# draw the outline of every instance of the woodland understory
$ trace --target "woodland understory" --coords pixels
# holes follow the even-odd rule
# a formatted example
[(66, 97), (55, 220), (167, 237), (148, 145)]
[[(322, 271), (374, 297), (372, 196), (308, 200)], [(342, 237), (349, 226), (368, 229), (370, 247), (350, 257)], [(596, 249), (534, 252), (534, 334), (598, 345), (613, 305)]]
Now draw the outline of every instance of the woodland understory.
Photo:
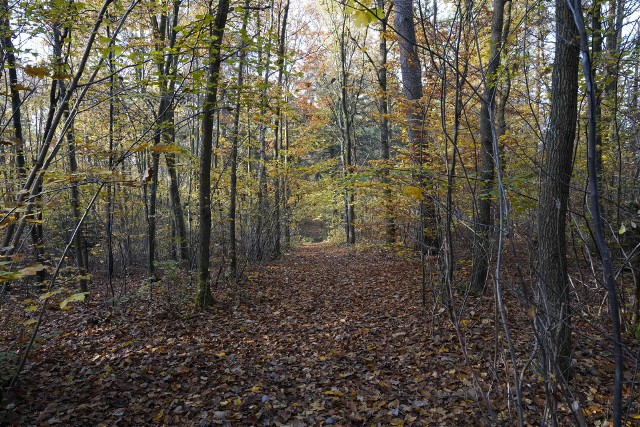
[[(248, 271), (246, 283), (222, 284), (214, 290), (216, 304), (206, 312), (190, 308), (194, 289), (187, 279), (167, 274), (152, 287), (133, 274), (126, 285), (117, 285), (117, 306), (105, 302), (110, 292), (104, 284), (89, 301), (69, 312), (56, 311), (56, 300), (29, 364), (0, 421), (7, 425), (294, 425), (513, 425), (516, 419), (514, 391), (509, 389), (510, 358), (495, 310), (495, 300), (490, 293), (481, 298), (456, 298), (454, 319), (441, 308), (431, 284), (427, 291), (427, 305), (422, 305), (420, 260), (394, 250), (371, 247), (350, 248), (324, 244), (302, 245), (278, 261)], [(575, 370), (570, 384), (588, 425), (609, 425), (613, 371), (609, 346), (599, 327), (607, 321), (599, 300), (583, 301), (572, 330), (578, 344), (575, 349)], [(547, 407), (543, 380), (535, 366), (535, 343), (527, 307), (523, 304), (515, 271), (507, 271), (505, 296), (521, 381), (525, 425), (539, 426), (546, 410), (556, 412), (560, 426), (577, 424), (561, 391), (554, 391), (556, 408)], [(640, 345), (627, 333), (627, 384), (634, 384)], [(639, 390), (629, 387), (623, 392), (630, 425), (640, 416)], [(435, 258), (427, 257), (428, 275), (438, 275)], [(583, 296), (590, 292), (579, 284), (573, 291)], [(13, 331), (3, 328), (3, 344)]]

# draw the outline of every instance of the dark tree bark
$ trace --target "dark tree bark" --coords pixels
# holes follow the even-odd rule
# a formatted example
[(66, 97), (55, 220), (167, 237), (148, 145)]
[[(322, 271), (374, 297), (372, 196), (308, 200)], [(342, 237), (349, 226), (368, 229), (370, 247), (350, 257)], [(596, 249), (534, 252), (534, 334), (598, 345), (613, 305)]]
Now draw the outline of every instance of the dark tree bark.
[[(158, 60), (157, 69), (161, 96), (157, 116), (157, 130), (153, 140), (155, 146), (161, 143), (168, 145), (175, 145), (174, 105), (173, 100), (175, 93), (175, 86), (178, 56), (174, 53), (177, 34), (175, 28), (178, 24), (178, 18), (181, 0), (174, 0), (171, 21), (166, 13), (162, 14), (159, 21), (155, 16), (152, 20), (152, 26), (158, 37), (156, 41), (156, 50), (162, 51), (167, 44), (169, 54)], [(180, 194), (178, 177), (176, 170), (176, 156), (168, 149), (165, 153), (165, 160), (170, 180), (169, 185), (170, 202), (177, 236), (176, 237), (182, 264), (185, 265), (189, 259), (189, 255), (187, 234)], [(160, 153), (154, 152), (153, 163), (154, 168), (159, 168), (158, 158)], [(157, 184), (154, 178), (151, 184), (152, 199), (157, 188)], [(153, 212), (153, 230), (155, 234), (155, 207), (150, 204), (150, 208)], [(150, 230), (149, 239), (155, 243), (155, 237)], [(154, 169), (154, 175), (157, 179), (158, 171)], [(155, 257), (150, 257), (150, 266)]]
[(220, 70), (222, 62), (222, 41), (229, 11), (229, 0), (219, 0), (218, 7), (211, 33), (212, 39), (209, 51), (209, 67), (206, 94), (203, 108), (202, 125), (202, 134), (199, 187), (199, 212), (200, 222), (199, 239), (198, 270), (197, 274), (198, 288), (196, 296), (196, 304), (202, 308), (212, 305), (213, 300), (211, 293), (209, 278), (211, 231), (211, 168), (213, 141), (213, 134), (214, 114), (216, 107), (218, 92)]
[[(278, 72), (277, 85), (281, 97), (283, 96), (283, 81), (285, 64), (286, 42), (286, 36), (290, 1), (286, 0), (282, 14), (281, 26), (279, 34), (277, 65)], [(277, 176), (274, 195), (273, 245), (274, 246), (272, 257), (277, 259), (281, 254), (281, 213), (280, 206), (281, 202), (282, 180), (280, 176)], [(281, 103), (282, 98), (277, 101), (275, 116), (274, 139), (274, 157), (277, 162), (281, 161), (282, 128), (283, 122)]]
[(407, 130), (410, 142), (418, 141), (421, 137), (422, 116), (416, 102), (410, 101), (416, 101), (422, 98), (422, 79), (420, 61), (417, 50), (414, 18), (413, 11), (413, 0), (395, 0), (395, 20), (394, 18), (395, 29), (399, 37), (402, 86), (404, 96), (409, 100), (411, 105), (407, 113), (407, 117), (409, 124)]
[[(180, 193), (178, 176), (176, 170), (176, 157), (174, 153), (166, 152), (165, 158), (170, 180), (170, 199), (175, 226), (177, 233), (178, 244), (181, 261), (183, 265), (187, 265), (190, 260), (187, 231), (181, 199)], [(177, 55), (170, 53), (166, 59), (164, 72), (169, 78), (169, 85), (168, 94), (173, 98), (175, 91), (177, 64)], [(174, 103), (170, 101), (166, 113), (166, 117), (165, 140), (166, 144), (175, 144)], [(175, 29), (178, 24), (179, 9), (182, 2), (181, 0), (175, 0), (173, 7), (173, 20), (170, 32), (170, 40), (169, 45), (171, 53), (175, 48), (177, 33)]]
[[(423, 93), (421, 67), (417, 48), (415, 26), (412, 0), (394, 0), (395, 13), (394, 24), (398, 37), (403, 94), (407, 100), (406, 113), (408, 141), (412, 152), (417, 153), (417, 163), (421, 166), (417, 178), (424, 194), (428, 185), (426, 177), (422, 170), (424, 158), (424, 151), (426, 147), (423, 129), (423, 116), (420, 103)], [(438, 246), (435, 227), (435, 211), (428, 200), (422, 200), (420, 208), (421, 223), (418, 235), (419, 239), (418, 243), (422, 254)]]
[[(234, 113), (234, 117), (230, 165), (231, 169), (230, 174), (229, 217), (229, 266), (230, 276), (233, 280), (238, 277), (237, 254), (236, 223), (237, 181), (239, 136), (240, 118), (242, 106), (242, 87), (244, 83), (244, 72), (246, 53), (246, 48), (241, 38), (239, 49), (239, 61), (237, 77), (236, 102), (236, 107)], [(245, 34), (247, 26), (249, 11), (249, 0), (245, 0), (241, 34)]]
[[(115, 296), (113, 283), (115, 268), (114, 258), (113, 237), (115, 185), (109, 181), (106, 185), (107, 189), (107, 197), (105, 206), (106, 214), (106, 235), (107, 251), (106, 256), (107, 278), (109, 288), (112, 292), (114, 298)], [(109, 103), (108, 166), (110, 172), (114, 167), (114, 149), (115, 109), (115, 68), (113, 50), (110, 50), (108, 57), (109, 77)], [(150, 266), (149, 271), (149, 278), (153, 278), (153, 266), (154, 242), (150, 242), (149, 251)], [(107, 25), (107, 34), (111, 39), (110, 28)], [(152, 199), (155, 210), (155, 190)], [(155, 230), (151, 235), (155, 237)], [(153, 219), (155, 225), (155, 213)]]
[[(62, 106), (65, 110), (64, 120), (70, 123), (66, 134), (67, 150), (67, 156), (69, 164), (69, 171), (71, 175), (71, 205), (74, 224), (80, 223), (82, 215), (80, 208), (80, 192), (75, 176), (78, 169), (74, 128), (74, 120), (70, 117), (69, 106), (68, 102)], [(81, 292), (88, 292), (88, 255), (84, 249), (86, 245), (83, 227), (79, 227), (73, 241), (73, 248), (80, 277), (79, 282), (79, 288)], [(56, 57), (62, 59), (62, 43), (64, 38), (56, 25), (54, 28), (54, 49)], [(60, 97), (65, 98), (66, 90), (66, 86), (63, 80), (59, 80)]]
[[(600, 0), (596, 0), (592, 6), (591, 51), (594, 62), (598, 64), (602, 63), (604, 59), (602, 54), (603, 52), (602, 13)], [(597, 179), (600, 185), (602, 185), (603, 171), (602, 155), (603, 141), (602, 116), (602, 93), (599, 87), (595, 97), (595, 109), (594, 113), (598, 125), (595, 137), (596, 149), (595, 155), (597, 174)], [(592, 70), (594, 80), (597, 80), (597, 65)]]
[(263, 236), (269, 215), (269, 204), (267, 186), (267, 156), (266, 137), (267, 125), (265, 117), (267, 110), (267, 95), (268, 81), (271, 69), (272, 32), (274, 24), (273, 0), (270, 6), (271, 13), (270, 22), (270, 27), (267, 33), (267, 43), (263, 51), (261, 48), (258, 54), (258, 62), (264, 65), (264, 72), (262, 78), (262, 88), (259, 101), (261, 122), (259, 128), (259, 156), (258, 179), (258, 217), (256, 221), (254, 257), (257, 261), (262, 261), (265, 256), (265, 250), (266, 240)]
[[(396, 237), (396, 230), (392, 191), (390, 187), (389, 174), (390, 147), (389, 136), (389, 98), (387, 90), (387, 62), (388, 52), (386, 35), (388, 23), (389, 13), (385, 13), (384, 18), (380, 20), (380, 30), (379, 53), (380, 61), (377, 74), (380, 91), (378, 102), (380, 136), (381, 158), (383, 162), (382, 180), (383, 188), (385, 236), (385, 244), (394, 244)], [(386, 10), (385, 0), (377, 0), (377, 7), (381, 10)]]
[(538, 219), (538, 261), (540, 288), (538, 305), (540, 309), (538, 318), (543, 334), (546, 366), (565, 375), (569, 373), (572, 350), (570, 328), (571, 320), (570, 297), (570, 288), (568, 279), (566, 255), (566, 219), (572, 168), (572, 159), (577, 117), (578, 65), (579, 55), (577, 30), (569, 7), (566, 0), (555, 0), (556, 18), (556, 42), (552, 81), (552, 99), (548, 130), (544, 142), (540, 187)]
[(1, 45), (8, 69), (11, 96), (12, 122), (14, 128), (15, 148), (16, 163), (18, 170), (18, 176), (22, 181), (26, 176), (25, 161), (23, 149), (23, 136), (22, 125), (21, 102), (20, 94), (17, 88), (18, 83), (15, 50), (12, 39), (12, 35), (10, 23), (10, 13), (8, 5), (8, 0), (3, 0), (0, 4), (0, 19)]
[(480, 183), (480, 191), (476, 200), (477, 210), (474, 220), (474, 238), (472, 262), (472, 270), (470, 282), (470, 291), (477, 293), (482, 292), (485, 288), (489, 265), (491, 240), (493, 222), (491, 209), (492, 195), (495, 185), (495, 160), (493, 156), (493, 143), (496, 130), (491, 116), (494, 109), (497, 83), (497, 73), (500, 63), (500, 57), (504, 15), (505, 0), (493, 0), (493, 7), (489, 61), (484, 74), (485, 85), (480, 114), (480, 140), (481, 162), (479, 174)]
[(594, 75), (588, 43), (589, 43), (588, 34), (584, 19), (581, 0), (572, 0), (570, 4), (580, 40), (581, 59), (583, 72), (585, 79), (588, 98), (588, 155), (589, 187), (594, 238), (602, 262), (604, 279), (608, 297), (610, 315), (612, 324), (610, 339), (612, 343), (615, 366), (615, 374), (612, 409), (613, 426), (617, 427), (622, 426), (622, 399), (624, 380), (624, 358), (621, 333), (620, 306), (618, 299), (617, 290), (609, 248), (606, 241), (601, 213), (599, 193), (600, 189), (597, 166), (598, 138), (599, 119), (598, 114), (598, 90)]
[[(24, 181), (26, 177), (26, 171), (23, 147), (24, 142), (23, 138), (22, 123), (21, 98), (17, 86), (18, 84), (15, 49), (13, 43), (10, 21), (10, 12), (7, 0), (0, 1), (0, 30), (2, 37), (0, 38), (3, 55), (8, 69), (11, 99), (12, 121), (14, 129), (14, 139), (15, 159), (19, 181)], [(5, 238), (2, 245), (4, 249), (9, 246), (12, 237), (15, 231), (17, 218), (16, 213), (16, 219), (9, 224), (5, 232)]]
[[(348, 89), (351, 84), (347, 61), (347, 15), (345, 14), (342, 19), (339, 45), (340, 49), (340, 83), (341, 87), (340, 94), (340, 112), (338, 116), (340, 119), (340, 128), (342, 136), (341, 153), (343, 172), (345, 177), (349, 174), (353, 165), (353, 149), (354, 145), (353, 136), (353, 108), (349, 104), (349, 96)], [(353, 190), (347, 187), (344, 191), (344, 208), (346, 244), (355, 244), (356, 239), (355, 232), (355, 207), (354, 209), (355, 196)]]

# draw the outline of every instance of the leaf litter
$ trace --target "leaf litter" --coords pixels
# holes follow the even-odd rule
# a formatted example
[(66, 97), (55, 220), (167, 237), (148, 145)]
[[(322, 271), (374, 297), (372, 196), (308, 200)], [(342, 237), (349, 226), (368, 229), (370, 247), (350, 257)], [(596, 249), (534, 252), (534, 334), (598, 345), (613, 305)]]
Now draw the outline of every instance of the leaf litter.
[[(418, 261), (377, 248), (359, 250), (318, 244), (302, 246), (280, 260), (250, 271), (245, 283), (222, 286), (214, 291), (215, 307), (202, 312), (192, 310), (190, 297), (181, 307), (163, 310), (161, 296), (132, 304), (118, 315), (108, 305), (91, 302), (69, 312), (54, 312), (47, 317), (42, 339), (13, 395), (4, 401), (0, 425), (90, 425), (103, 426), (174, 425), (216, 426), (247, 425), (299, 426), (318, 425), (371, 425), (375, 426), (515, 424), (516, 415), (509, 383), (511, 368), (500, 328), (495, 327), (493, 300), (489, 295), (466, 304), (457, 334), (445, 310), (430, 297), (427, 307), (422, 306)], [(604, 339), (595, 338), (576, 349), (580, 362), (575, 381), (588, 422), (605, 424), (608, 415), (612, 367), (609, 356), (597, 346), (607, 347)], [(523, 379), (523, 401), (527, 424), (537, 426), (546, 403), (539, 372), (528, 368)], [(525, 363), (533, 348), (527, 310), (519, 306), (515, 293), (508, 295), (509, 313), (519, 358)], [(568, 426), (573, 423), (568, 405), (558, 404), (559, 419)], [(165, 291), (191, 292), (180, 283), (167, 283)], [(638, 412), (637, 392), (629, 389), (625, 395), (632, 400), (631, 411)], [(429, 267), (437, 278), (435, 260)]]

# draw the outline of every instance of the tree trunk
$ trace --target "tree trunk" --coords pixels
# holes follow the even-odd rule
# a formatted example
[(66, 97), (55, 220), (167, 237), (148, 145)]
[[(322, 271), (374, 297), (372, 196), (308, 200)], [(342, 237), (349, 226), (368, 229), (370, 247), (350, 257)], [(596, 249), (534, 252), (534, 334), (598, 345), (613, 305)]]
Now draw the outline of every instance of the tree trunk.
[[(12, 39), (12, 34), (10, 22), (10, 12), (7, 0), (0, 1), (0, 30), (2, 35), (1, 40), (2, 53), (6, 61), (9, 75), (9, 79), (11, 98), (12, 122), (14, 129), (14, 141), (15, 157), (19, 180), (24, 181), (26, 174), (25, 159), (23, 149), (24, 143), (22, 125), (21, 99), (18, 89), (18, 85), (16, 61), (15, 50)], [(15, 231), (17, 216), (15, 221), (14, 219), (9, 225), (5, 233), (5, 239), (2, 246), (7, 247)]]
[(214, 113), (216, 108), (219, 77), (222, 60), (222, 41), (229, 11), (229, 0), (219, 0), (217, 12), (211, 33), (212, 38), (209, 53), (209, 66), (206, 95), (203, 108), (202, 125), (202, 134), (199, 187), (199, 214), (200, 220), (198, 266), (197, 278), (198, 284), (196, 303), (201, 308), (209, 306), (213, 303), (210, 286), (209, 277), (211, 230), (211, 168), (213, 141), (213, 135)]
[[(424, 193), (428, 184), (422, 170), (425, 145), (423, 129), (423, 116), (420, 103), (422, 96), (422, 80), (420, 60), (418, 54), (412, 0), (394, 0), (395, 10), (394, 24), (398, 36), (403, 94), (407, 101), (406, 112), (408, 142), (413, 153), (418, 153), (417, 163), (421, 166), (417, 178)], [(418, 244), (423, 254), (431, 247), (437, 246), (437, 239), (435, 235), (435, 211), (428, 201), (423, 201), (420, 207), (420, 228), (418, 234)]]
[(621, 333), (620, 311), (614, 270), (610, 256), (610, 251), (606, 241), (601, 213), (596, 161), (598, 125), (598, 89), (594, 76), (588, 43), (589, 43), (588, 32), (584, 21), (582, 0), (573, 0), (571, 4), (572, 12), (580, 39), (580, 46), (582, 66), (588, 97), (588, 129), (587, 133), (589, 182), (589, 187), (594, 238), (602, 264), (605, 284), (607, 291), (609, 306), (609, 312), (612, 324), (610, 339), (612, 343), (615, 366), (615, 375), (613, 393), (612, 411), (613, 425), (617, 427), (622, 427), (623, 408), (622, 410), (624, 378), (624, 354)]
[[(591, 46), (592, 58), (594, 62), (594, 66), (592, 71), (594, 80), (598, 79), (596, 73), (598, 68), (607, 60), (603, 56), (603, 44), (602, 21), (601, 0), (596, 0), (592, 6), (592, 17), (591, 40), (592, 44)], [(602, 158), (603, 138), (602, 117), (602, 92), (598, 87), (598, 91), (595, 95), (595, 106), (596, 108), (594, 112), (598, 125), (595, 137), (596, 147), (595, 157), (598, 183), (602, 188), (603, 178), (603, 163)]]
[[(162, 80), (161, 88), (165, 102), (165, 110), (161, 102), (158, 122), (162, 135), (162, 139), (166, 145), (175, 145), (174, 102), (177, 66), (177, 56), (173, 53), (175, 48), (177, 33), (175, 29), (178, 24), (179, 9), (181, 4), (181, 0), (175, 0), (173, 4), (172, 23), (167, 30), (169, 34), (169, 52), (160, 71)], [(176, 170), (176, 155), (168, 150), (165, 154), (165, 159), (170, 180), (169, 185), (170, 201), (176, 232), (176, 236), (182, 265), (186, 266), (189, 261), (189, 250), (187, 232), (180, 195), (179, 182)]]
[[(114, 298), (115, 297), (113, 285), (114, 273), (115, 268), (114, 263), (113, 235), (114, 213), (114, 204), (115, 186), (110, 182), (106, 184), (107, 190), (106, 213), (106, 227), (107, 251), (106, 255), (107, 275), (107, 279), (109, 288), (112, 292)], [(109, 142), (108, 151), (108, 165), (109, 171), (113, 171), (114, 165), (114, 138), (115, 116), (115, 67), (113, 55), (113, 50), (110, 50), (108, 58), (109, 73), (109, 131), (108, 138)], [(110, 38), (110, 29), (107, 25), (107, 33)], [(151, 246), (148, 251), (153, 254)], [(149, 277), (152, 277), (153, 272), (150, 271)]]
[(540, 187), (538, 222), (538, 261), (540, 288), (538, 306), (541, 311), (538, 316), (542, 329), (546, 353), (544, 361), (549, 369), (557, 370), (564, 375), (569, 373), (572, 352), (570, 328), (571, 313), (570, 306), (570, 288), (568, 279), (566, 255), (566, 218), (572, 169), (572, 160), (574, 141), (576, 133), (579, 48), (577, 44), (578, 35), (571, 11), (565, 0), (556, 0), (556, 44), (552, 78), (552, 99), (548, 130), (544, 142)]
[[(349, 74), (347, 67), (347, 56), (346, 47), (347, 31), (346, 13), (342, 21), (340, 40), (340, 83), (341, 87), (340, 94), (340, 115), (342, 118), (340, 127), (342, 136), (342, 157), (343, 175), (346, 179), (351, 171), (353, 163), (353, 140), (352, 136), (353, 132), (352, 112), (349, 107), (348, 96), (348, 89), (350, 85)], [(344, 190), (345, 232), (347, 244), (355, 244), (355, 225), (354, 192), (348, 183)]]
[(491, 210), (492, 198), (492, 193), (494, 189), (494, 177), (495, 161), (493, 157), (493, 142), (496, 137), (494, 123), (492, 116), (496, 92), (497, 78), (497, 73), (500, 63), (500, 56), (503, 25), (505, 0), (494, 0), (491, 30), (490, 49), (490, 58), (484, 74), (485, 84), (484, 97), (481, 101), (480, 123), (481, 159), (479, 178), (481, 183), (480, 190), (477, 200), (477, 211), (474, 220), (474, 240), (472, 260), (472, 270), (470, 282), (470, 291), (480, 293), (485, 289), (491, 250), (491, 239), (493, 223)]
[[(385, 244), (394, 244), (396, 237), (396, 230), (392, 191), (390, 187), (389, 172), (390, 149), (389, 136), (389, 98), (387, 90), (387, 61), (388, 51), (386, 37), (389, 13), (385, 13), (384, 18), (380, 20), (380, 32), (379, 51), (380, 61), (377, 74), (380, 91), (378, 102), (380, 136), (381, 158), (383, 162), (382, 178), (383, 190), (384, 217), (385, 231)], [(377, 7), (381, 10), (385, 11), (385, 0), (377, 0)]]
[[(68, 102), (61, 107), (65, 109), (64, 119), (70, 123), (66, 135), (67, 148), (68, 150), (67, 156), (69, 164), (69, 171), (71, 175), (71, 205), (74, 224), (78, 224), (81, 220), (82, 214), (80, 208), (80, 194), (77, 182), (76, 175), (78, 168), (76, 154), (76, 148), (74, 128), (74, 120), (70, 117), (69, 106)], [(73, 247), (80, 277), (79, 282), (79, 288), (81, 292), (88, 292), (88, 280), (87, 276), (88, 272), (87, 257), (86, 259), (84, 249), (86, 246), (84, 231), (82, 226), (77, 232), (73, 243)], [(54, 27), (54, 45), (55, 53), (58, 58), (62, 58), (62, 44), (64, 37), (58, 32), (58, 27)], [(66, 92), (66, 86), (63, 80), (59, 80), (60, 95), (64, 100)]]
[[(243, 83), (246, 52), (246, 48), (244, 45), (244, 40), (241, 39), (239, 49), (239, 61), (237, 77), (236, 102), (236, 107), (234, 113), (234, 117), (231, 152), (230, 165), (231, 169), (230, 174), (229, 216), (229, 261), (230, 277), (235, 280), (238, 276), (237, 257), (236, 224), (237, 180), (238, 160), (239, 129), (242, 104), (242, 90)], [(241, 35), (246, 32), (249, 10), (249, 1), (245, 0), (244, 7), (244, 14), (242, 24)]]
[(263, 236), (269, 214), (269, 209), (267, 185), (267, 158), (266, 137), (267, 125), (266, 121), (268, 80), (270, 75), (272, 39), (272, 32), (274, 23), (273, 0), (271, 0), (271, 6), (270, 27), (267, 34), (267, 43), (264, 51), (261, 49), (258, 54), (258, 62), (264, 65), (264, 71), (262, 79), (262, 89), (260, 93), (260, 112), (261, 122), (259, 128), (259, 156), (258, 179), (258, 216), (256, 222), (254, 258), (258, 261), (263, 261), (265, 254), (265, 240)]
[[(283, 81), (285, 60), (286, 44), (286, 34), (290, 1), (287, 0), (282, 11), (283, 16), (281, 22), (281, 27), (279, 35), (279, 40), (277, 64), (278, 72), (277, 85), (280, 97), (277, 101), (275, 116), (274, 143), (274, 158), (279, 164), (281, 160), (280, 146), (282, 143), (282, 138), (281, 134), (283, 121), (282, 114)], [(272, 256), (274, 259), (280, 257), (281, 253), (281, 231), (280, 204), (282, 180), (280, 176), (281, 170), (277, 175), (274, 196), (274, 206), (273, 237), (274, 247)]]

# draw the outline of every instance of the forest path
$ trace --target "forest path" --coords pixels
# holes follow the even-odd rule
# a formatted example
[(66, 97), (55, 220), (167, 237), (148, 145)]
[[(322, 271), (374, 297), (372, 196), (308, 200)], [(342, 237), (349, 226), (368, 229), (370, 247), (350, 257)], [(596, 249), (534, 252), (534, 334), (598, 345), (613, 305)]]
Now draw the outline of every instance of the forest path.
[(378, 249), (356, 250), (319, 244), (302, 246), (280, 260), (248, 273), (248, 283), (215, 291), (216, 306), (210, 310), (180, 316), (164, 311), (149, 315), (149, 307), (141, 307), (121, 316), (99, 322), (86, 306), (74, 326), (64, 325), (62, 334), (46, 341), (24, 378), (25, 389), (18, 391), (15, 412), (23, 424), (104, 425), (362, 425), (444, 425), (469, 424), (469, 413), (477, 415), (474, 425), (483, 423), (467, 375), (461, 375), (460, 356), (453, 331), (445, 329), (445, 315), (434, 316), (422, 307), (418, 264)]

